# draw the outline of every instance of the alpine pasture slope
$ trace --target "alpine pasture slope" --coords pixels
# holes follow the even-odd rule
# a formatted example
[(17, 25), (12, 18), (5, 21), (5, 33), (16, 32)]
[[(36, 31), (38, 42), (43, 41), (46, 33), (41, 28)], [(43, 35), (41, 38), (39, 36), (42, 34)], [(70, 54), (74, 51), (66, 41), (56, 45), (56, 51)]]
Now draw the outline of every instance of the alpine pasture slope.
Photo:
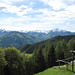
[[(58, 68), (51, 67), (53, 68), (49, 68), (42, 72), (35, 74), (33, 75), (75, 75), (75, 73), (72, 72), (70, 68), (70, 71), (64, 68), (60, 69), (57, 67)], [(71, 66), (70, 67), (71, 69)]]

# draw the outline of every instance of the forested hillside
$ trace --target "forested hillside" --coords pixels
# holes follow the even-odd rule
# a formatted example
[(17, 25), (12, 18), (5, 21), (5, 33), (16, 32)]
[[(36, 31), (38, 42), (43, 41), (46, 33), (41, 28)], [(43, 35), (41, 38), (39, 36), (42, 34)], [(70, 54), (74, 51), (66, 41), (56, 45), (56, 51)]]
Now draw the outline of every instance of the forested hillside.
[[(4, 48), (0, 47), (0, 75), (31, 75), (35, 74), (39, 72), (41, 72), (48, 68), (50, 68), (59, 64), (55, 61), (58, 59), (61, 59), (68, 58), (72, 56), (70, 52), (70, 50), (75, 50), (75, 39), (73, 38), (71, 39), (66, 42), (65, 40), (61, 40), (61, 41), (59, 40), (56, 45), (55, 47), (54, 44), (48, 44), (43, 48), (44, 47), (39, 44), (39, 47), (36, 49), (34, 49), (32, 54), (26, 54), (25, 52), (21, 52), (11, 45), (10, 47), (6, 48)], [(71, 61), (72, 60), (68, 61), (71, 62)], [(68, 37), (70, 38), (69, 35)], [(58, 39), (60, 39), (59, 37)]]
[(27, 53), (32, 53), (36, 47), (36, 50), (39, 46), (40, 45), (44, 46), (43, 47), (43, 48), (49, 44), (54, 44), (54, 46), (56, 46), (58, 41), (64, 40), (63, 39), (67, 42), (71, 39), (75, 39), (75, 35), (69, 35), (65, 36), (57, 36), (47, 40), (37, 43), (28, 45), (28, 44), (23, 45), (17, 48), (22, 52), (25, 51)]
[(3, 47), (10, 47), (10, 46), (12, 43), (14, 47), (16, 47), (20, 46), (24, 44), (31, 44), (36, 43), (40, 41), (42, 41), (42, 39), (38, 37), (33, 36), (28, 34), (15, 31), (10, 31), (12, 32), (4, 33), (2, 34), (0, 38), (0, 46)]

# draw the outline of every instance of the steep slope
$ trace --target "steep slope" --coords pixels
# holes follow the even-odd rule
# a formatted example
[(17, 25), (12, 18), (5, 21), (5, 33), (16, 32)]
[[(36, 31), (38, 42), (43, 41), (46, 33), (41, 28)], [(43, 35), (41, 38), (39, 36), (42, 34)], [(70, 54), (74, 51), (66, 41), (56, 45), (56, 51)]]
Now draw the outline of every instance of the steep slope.
[(3, 47), (9, 47), (12, 43), (13, 45), (13, 46), (17, 47), (22, 45), (25, 44), (32, 44), (43, 40), (41, 39), (36, 37), (28, 34), (15, 31), (11, 31), (11, 32), (5, 34), (0, 37), (0, 46)]
[[(36, 49), (41, 45), (44, 47), (49, 44), (54, 44), (56, 47), (57, 42), (64, 39), (67, 43), (70, 39), (74, 38), (72, 39), (75, 39), (75, 35), (68, 35), (66, 36), (57, 36), (47, 40), (37, 43), (33, 44), (29, 46), (27, 47), (29, 48), (26, 47), (27, 45), (20, 46), (18, 49), (21, 51), (25, 51), (27, 53), (32, 53), (34, 51), (35, 47)], [(24, 48), (25, 46), (26, 48), (27, 49)]]

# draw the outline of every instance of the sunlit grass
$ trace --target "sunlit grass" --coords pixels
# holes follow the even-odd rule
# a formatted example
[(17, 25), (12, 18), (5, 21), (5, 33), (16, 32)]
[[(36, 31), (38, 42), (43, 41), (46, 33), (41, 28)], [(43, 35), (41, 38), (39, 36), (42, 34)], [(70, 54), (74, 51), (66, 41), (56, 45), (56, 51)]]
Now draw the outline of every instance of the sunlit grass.
[[(59, 67), (54, 67), (56, 68), (53, 67), (45, 70), (45, 71), (35, 74), (36, 75), (75, 75), (75, 73), (72, 72), (72, 67), (71, 69), (72, 66), (67, 67), (69, 68), (69, 70), (65, 69), (67, 68), (63, 66), (61, 66), (60, 70)], [(74, 67), (74, 69), (75, 69), (75, 68)]]

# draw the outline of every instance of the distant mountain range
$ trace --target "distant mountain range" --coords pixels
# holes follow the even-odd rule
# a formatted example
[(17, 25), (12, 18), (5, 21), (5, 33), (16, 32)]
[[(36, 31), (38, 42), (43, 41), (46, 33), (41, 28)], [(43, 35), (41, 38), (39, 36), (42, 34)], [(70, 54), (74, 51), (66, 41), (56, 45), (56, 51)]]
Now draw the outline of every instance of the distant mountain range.
[(65, 36), (66, 35), (75, 35), (75, 32), (65, 31), (67, 30), (61, 30), (57, 28), (52, 30), (46, 31), (45, 30), (43, 31), (38, 30), (34, 31), (28, 31), (25, 33), (36, 36), (37, 37), (43, 38), (45, 40), (59, 35)]
[(42, 39), (38, 37), (32, 36), (34, 35), (29, 35), (29, 34), (15, 31), (11, 31), (7, 32), (9, 31), (5, 31), (1, 30), (3, 31), (0, 30), (0, 47), (10, 47), (11, 43), (14, 47), (22, 46), (20, 45), (27, 44), (31, 44), (36, 43), (42, 41)]
[[(42, 31), (38, 30), (34, 31), (8, 31), (1, 29), (0, 30), (0, 47), (9, 47), (12, 43), (13, 46), (18, 47), (24, 44), (31, 44), (37, 43), (51, 38), (59, 35), (64, 35), (62, 36), (67, 35), (75, 35), (75, 32), (72, 32), (63, 30), (55, 29), (47, 31)], [(30, 45), (28, 45), (28, 46), (29, 46)]]

